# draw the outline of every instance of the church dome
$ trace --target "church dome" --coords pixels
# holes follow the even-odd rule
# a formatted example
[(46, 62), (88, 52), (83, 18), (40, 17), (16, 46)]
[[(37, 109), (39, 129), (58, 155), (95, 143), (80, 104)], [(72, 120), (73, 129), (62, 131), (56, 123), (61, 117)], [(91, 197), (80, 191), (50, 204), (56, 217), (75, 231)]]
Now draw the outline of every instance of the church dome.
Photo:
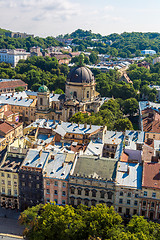
[(49, 90), (47, 86), (43, 85), (38, 88), (38, 92), (48, 92)]
[(67, 80), (68, 82), (79, 83), (89, 83), (93, 81), (94, 81), (94, 76), (90, 69), (86, 68), (88, 67), (82, 66), (76, 66), (78, 67), (74, 67), (70, 72), (68, 75)]

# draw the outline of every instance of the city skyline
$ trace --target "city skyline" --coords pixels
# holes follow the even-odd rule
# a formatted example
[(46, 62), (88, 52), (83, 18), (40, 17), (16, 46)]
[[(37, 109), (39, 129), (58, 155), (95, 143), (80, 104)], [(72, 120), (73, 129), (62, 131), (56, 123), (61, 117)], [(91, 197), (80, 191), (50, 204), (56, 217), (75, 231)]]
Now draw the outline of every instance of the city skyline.
[(159, 32), (158, 19), (160, 11), (160, 2), (157, 0), (154, 1), (154, 7), (152, 2), (148, 0), (146, 1), (142, 0), (140, 1), (136, 0), (132, 2), (124, 0), (120, 2), (117, 0), (113, 1), (109, 0), (92, 1), (76, 0), (48, 0), (47, 2), (44, 0), (4, 0), (0, 0), (0, 16), (1, 28), (7, 29), (13, 31), (25, 32), (34, 34), (36, 36), (46, 37), (47, 36), (55, 36), (72, 32), (79, 28), (86, 30), (92, 30), (92, 32), (99, 33), (103, 35), (107, 35), (111, 33), (133, 32)]

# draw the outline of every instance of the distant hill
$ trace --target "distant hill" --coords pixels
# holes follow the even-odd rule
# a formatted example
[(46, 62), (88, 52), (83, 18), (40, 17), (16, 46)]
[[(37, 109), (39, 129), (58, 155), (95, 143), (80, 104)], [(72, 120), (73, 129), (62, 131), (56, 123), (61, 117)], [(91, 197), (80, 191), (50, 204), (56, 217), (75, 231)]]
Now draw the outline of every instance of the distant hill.
[(158, 53), (160, 53), (160, 33), (154, 32), (149, 32), (145, 33), (139, 32), (125, 32), (121, 34), (114, 33), (109, 35), (103, 36), (101, 34), (97, 34), (93, 33), (92, 32), (91, 30), (87, 31), (85, 30), (79, 29), (69, 34), (61, 35), (61, 38), (71, 38), (73, 39), (72, 43), (78, 45), (77, 50), (81, 51), (86, 50), (88, 46), (89, 47), (96, 48), (93, 50), (99, 53), (111, 55), (115, 57), (127, 57), (140, 56), (141, 52), (141, 50), (150, 49), (154, 50)]
[(11, 31), (0, 28), (0, 35), (5, 35), (6, 32), (11, 32)]

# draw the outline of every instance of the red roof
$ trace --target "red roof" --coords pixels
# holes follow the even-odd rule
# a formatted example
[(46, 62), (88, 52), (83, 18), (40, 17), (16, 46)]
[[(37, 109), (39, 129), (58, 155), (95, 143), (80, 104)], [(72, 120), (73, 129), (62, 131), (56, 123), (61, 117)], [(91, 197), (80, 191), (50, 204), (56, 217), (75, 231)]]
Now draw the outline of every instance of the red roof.
[(14, 114), (12, 111), (6, 111), (5, 113), (4, 111), (4, 115), (7, 117), (8, 117)]
[(6, 134), (15, 128), (13, 127), (9, 124), (8, 125), (5, 121), (4, 123), (1, 123), (0, 126), (0, 131), (4, 133), (5, 134)]
[(160, 188), (160, 163), (150, 163), (144, 162), (143, 169), (143, 174), (142, 187), (156, 188)]
[(0, 89), (9, 88), (24, 87), (28, 86), (28, 84), (27, 84), (21, 80), (10, 80), (12, 81), (8, 81), (0, 82)]

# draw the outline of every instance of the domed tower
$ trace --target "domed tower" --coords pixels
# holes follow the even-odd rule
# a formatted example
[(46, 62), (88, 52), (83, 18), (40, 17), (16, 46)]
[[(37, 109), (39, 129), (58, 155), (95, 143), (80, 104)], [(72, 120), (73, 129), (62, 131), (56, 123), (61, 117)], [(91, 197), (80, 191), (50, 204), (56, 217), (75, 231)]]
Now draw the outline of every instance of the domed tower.
[(49, 110), (50, 106), (49, 97), (49, 93), (50, 95), (48, 87), (44, 85), (43, 85), (39, 87), (37, 97), (37, 110), (41, 111), (45, 111)]
[(69, 99), (75, 98), (76, 99), (83, 102), (90, 101), (94, 100), (95, 96), (95, 81), (93, 73), (90, 70), (90, 69), (85, 66), (83, 66), (83, 55), (80, 55), (80, 60), (79, 65), (73, 68), (70, 72), (67, 77), (65, 93), (66, 94), (66, 98)]
[(79, 65), (73, 68), (68, 75), (65, 87), (65, 94), (66, 98), (65, 100), (64, 107), (62, 110), (62, 118), (64, 121), (68, 121), (74, 114), (80, 111), (85, 112), (90, 112), (92, 111), (97, 112), (99, 109), (99, 94), (96, 92), (95, 87), (96, 85), (94, 76), (90, 69), (83, 65), (83, 57), (84, 56), (80, 55), (80, 61)]

